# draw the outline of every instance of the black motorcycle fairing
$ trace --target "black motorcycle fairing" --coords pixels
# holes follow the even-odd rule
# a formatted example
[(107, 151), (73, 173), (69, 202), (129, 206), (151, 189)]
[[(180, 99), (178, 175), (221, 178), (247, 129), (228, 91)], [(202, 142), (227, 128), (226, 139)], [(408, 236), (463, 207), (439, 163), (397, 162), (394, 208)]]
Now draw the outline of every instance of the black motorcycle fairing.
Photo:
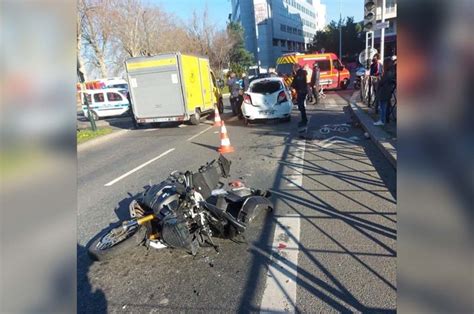
[(177, 192), (176, 185), (172, 182), (167, 180), (155, 185), (149, 187), (143, 194), (141, 200), (142, 204), (153, 210), (156, 216), (158, 215), (165, 205), (169, 206), (174, 205), (173, 207), (177, 206), (179, 199), (179, 193)]
[(240, 211), (237, 218), (240, 222), (247, 224), (260, 215), (264, 210), (273, 209), (272, 204), (268, 198), (263, 196), (250, 196), (245, 200), (241, 210)]
[(236, 228), (239, 233), (244, 232), (246, 228), (246, 226), (240, 222), (234, 217), (229, 213), (224, 211), (216, 206), (211, 204), (207, 202), (201, 202), (202, 205), (206, 208), (218, 218), (221, 219), (225, 219)]

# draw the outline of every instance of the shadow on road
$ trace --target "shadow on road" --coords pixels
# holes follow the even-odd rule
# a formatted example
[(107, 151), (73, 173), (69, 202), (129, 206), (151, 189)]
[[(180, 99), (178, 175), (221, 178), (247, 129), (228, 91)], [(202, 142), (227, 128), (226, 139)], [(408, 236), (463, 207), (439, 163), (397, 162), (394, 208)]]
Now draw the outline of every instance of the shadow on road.
[[(396, 212), (384, 212), (369, 206), (363, 201), (352, 196), (359, 191), (361, 195), (369, 195), (389, 204), (395, 204), (396, 194), (396, 186), (394, 180), (384, 175), (384, 169), (387, 165), (387, 161), (383, 162), (373, 149), (368, 149), (364, 141), (359, 142), (357, 149), (338, 146), (323, 149), (335, 158), (328, 158), (318, 153), (319, 147), (310, 140), (306, 141), (306, 147), (303, 165), (289, 161), (299, 157), (292, 154), (297, 145), (295, 133), (286, 134), (279, 132), (256, 130), (256, 134), (279, 136), (284, 137), (285, 147), (276, 171), (276, 178), (272, 188), (274, 201), (300, 216), (301, 221), (314, 228), (314, 234), (323, 234), (338, 250), (324, 249), (317, 250), (308, 248), (290, 234), (299, 245), (299, 254), (312, 263), (324, 277), (315, 277), (314, 271), (292, 263), (285, 259), (284, 263), (298, 272), (297, 285), (325, 303), (334, 310), (341, 312), (359, 311), (364, 312), (395, 313), (395, 309), (373, 307), (363, 304), (351, 291), (354, 287), (348, 288), (318, 257), (317, 253), (326, 253), (343, 254), (350, 257), (359, 268), (363, 268), (369, 274), (372, 280), (377, 280), (392, 291), (396, 291), (396, 285), (366, 262), (365, 256), (395, 259), (398, 253), (388, 243), (397, 239), (397, 230), (389, 225), (396, 224)], [(253, 242), (251, 252), (253, 256), (244, 291), (240, 301), (239, 312), (259, 311), (260, 289), (264, 288), (266, 273), (273, 259), (283, 258), (277, 254), (272, 255), (272, 239), (274, 227), (279, 223), (274, 215), (266, 220), (260, 237)], [(350, 248), (314, 222), (315, 218), (339, 220), (349, 229), (365, 237), (369, 246), (378, 248), (376, 252), (359, 252)], [(332, 192), (339, 198), (345, 199), (366, 211), (349, 211), (338, 208), (326, 201), (316, 193), (320, 190), (309, 190), (302, 186), (287, 188), (285, 183), (293, 181), (286, 174), (289, 169), (301, 173), (310, 186), (322, 187), (320, 191)], [(374, 167), (379, 177), (373, 175), (374, 171), (365, 171), (348, 166), (345, 162)], [(340, 182), (344, 188), (329, 186), (322, 177), (329, 177), (336, 182)], [(332, 164), (342, 171), (334, 171), (323, 165)], [(336, 113), (326, 112), (327, 116), (338, 115), (343, 116), (342, 112)], [(285, 269), (277, 269), (289, 277), (292, 277)], [(382, 194), (389, 191), (393, 199)], [(315, 212), (309, 216), (307, 212)], [(299, 310), (295, 303), (295, 311)], [(269, 158), (276, 158), (273, 156), (265, 156)]]
[(107, 313), (107, 301), (104, 292), (100, 289), (93, 289), (88, 276), (89, 269), (92, 264), (92, 262), (87, 254), (86, 248), (78, 244), (77, 245), (77, 313)]

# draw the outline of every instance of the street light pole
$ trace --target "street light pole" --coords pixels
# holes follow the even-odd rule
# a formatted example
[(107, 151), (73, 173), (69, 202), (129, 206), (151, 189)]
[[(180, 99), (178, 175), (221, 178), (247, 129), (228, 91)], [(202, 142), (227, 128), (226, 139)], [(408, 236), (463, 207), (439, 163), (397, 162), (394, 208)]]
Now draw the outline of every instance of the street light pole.
[(339, 28), (339, 57), (342, 62), (342, 21), (341, 4), (341, 0), (339, 0), (339, 9), (340, 13)]
[[(382, 28), (381, 31), (381, 35), (380, 39), (381, 39), (380, 55), (382, 63), (382, 66), (384, 62), (384, 58), (385, 34), (385, 28)], [(385, 14), (386, 0), (382, 0), (381, 18), (381, 22), (384, 23), (385, 21)]]

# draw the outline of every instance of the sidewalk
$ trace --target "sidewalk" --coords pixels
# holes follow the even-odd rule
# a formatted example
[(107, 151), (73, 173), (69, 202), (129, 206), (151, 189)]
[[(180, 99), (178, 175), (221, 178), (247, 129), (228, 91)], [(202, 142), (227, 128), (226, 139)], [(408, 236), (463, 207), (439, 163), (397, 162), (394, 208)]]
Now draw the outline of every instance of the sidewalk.
[(396, 170), (397, 156), (397, 137), (396, 122), (392, 121), (384, 126), (374, 126), (373, 123), (378, 120), (378, 116), (373, 109), (369, 107), (360, 101), (359, 92), (355, 90), (349, 102), (350, 103), (349, 108), (352, 114), (361, 125), (364, 130), (368, 133), (371, 139)]

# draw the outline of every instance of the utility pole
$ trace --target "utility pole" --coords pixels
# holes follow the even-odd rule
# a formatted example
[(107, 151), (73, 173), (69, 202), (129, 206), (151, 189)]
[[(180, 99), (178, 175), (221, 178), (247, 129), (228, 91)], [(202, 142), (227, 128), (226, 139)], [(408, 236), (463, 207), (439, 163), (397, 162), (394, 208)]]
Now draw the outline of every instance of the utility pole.
[[(384, 60), (384, 50), (385, 32), (385, 28), (382, 28), (381, 31), (381, 41), (380, 46), (381, 44), (380, 51), (380, 55), (382, 63), (383, 66)], [(381, 22), (384, 23), (385, 21), (385, 14), (386, 0), (382, 0), (381, 17)]]
[(339, 9), (340, 13), (339, 28), (339, 57), (342, 62), (342, 19), (341, 4), (341, 0), (339, 0)]

